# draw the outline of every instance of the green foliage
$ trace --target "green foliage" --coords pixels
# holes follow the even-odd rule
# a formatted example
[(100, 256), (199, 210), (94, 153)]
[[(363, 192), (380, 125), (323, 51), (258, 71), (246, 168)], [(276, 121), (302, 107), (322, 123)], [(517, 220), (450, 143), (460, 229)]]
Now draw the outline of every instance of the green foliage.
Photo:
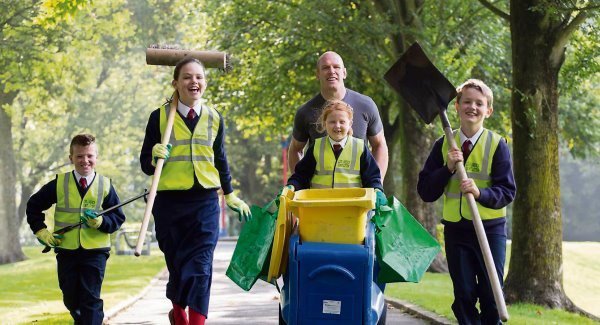
[(600, 112), (598, 108), (600, 101), (600, 84), (598, 77), (600, 73), (600, 49), (598, 45), (600, 41), (600, 14), (588, 19), (579, 30), (574, 33), (572, 40), (567, 48), (566, 61), (560, 73), (560, 124), (562, 141), (567, 147), (572, 156), (577, 158), (594, 157), (600, 156)]
[[(415, 40), (419, 41), (435, 64), (456, 86), (469, 77), (482, 78), (495, 93), (494, 115), (485, 125), (511, 138), (509, 109), (511, 84), (510, 35), (507, 23), (475, 2), (427, 0), (417, 12), (406, 2), (388, 8), (385, 1), (356, 2), (335, 0), (305, 1), (229, 0), (225, 1), (143, 0), (88, 1), (84, 0), (18, 1), (3, 0), (0, 15), (2, 44), (0, 48), (0, 90), (4, 91), (1, 104), (11, 117), (13, 149), (16, 155), (18, 181), (15, 185), (23, 214), (25, 201), (34, 190), (52, 178), (55, 173), (69, 170), (68, 143), (72, 136), (83, 131), (97, 135), (100, 151), (98, 171), (112, 178), (121, 198), (127, 198), (150, 186), (150, 178), (140, 173), (138, 158), (148, 114), (172, 94), (171, 81), (172, 67), (145, 66), (143, 48), (152, 43), (175, 43), (184, 48), (228, 51), (233, 57), (234, 71), (228, 74), (208, 70), (207, 103), (222, 112), (228, 126), (227, 146), (234, 184), (251, 203), (262, 204), (277, 190), (281, 180), (281, 139), (290, 135), (295, 109), (319, 91), (314, 69), (318, 56), (327, 49), (341, 53), (348, 70), (347, 86), (371, 96), (380, 107), (385, 125), (395, 125), (401, 103), (382, 77), (406, 45)], [(598, 85), (594, 78), (598, 72), (598, 16), (590, 15), (567, 48), (567, 60), (561, 72), (561, 138), (575, 157), (596, 156), (599, 151)], [(144, 203), (139, 201), (125, 208), (129, 220), (140, 220)], [(453, 127), (459, 125), (450, 106), (449, 114)], [(426, 127), (441, 135), (438, 124)], [(507, 11), (508, 2), (499, 2), (500, 9)]]
[[(59, 1), (30, 4), (34, 16), (14, 16), (15, 25), (4, 28), (3, 33), (8, 42), (20, 46), (2, 46), (2, 63), (7, 68), (0, 77), (0, 83), (6, 90), (16, 93), (16, 99), (8, 107), (13, 127), (13, 143), (19, 168), (18, 173), (23, 205), (35, 188), (49, 181), (55, 173), (70, 170), (68, 155), (68, 144), (73, 135), (84, 132), (93, 133), (97, 138), (99, 148), (98, 171), (112, 178), (122, 199), (142, 192), (144, 188), (149, 188), (149, 178), (139, 172), (138, 158), (148, 114), (158, 107), (171, 92), (170, 79), (171, 68), (146, 66), (141, 43), (151, 43), (152, 33), (143, 27), (150, 17), (163, 23), (153, 25), (153, 32), (160, 34), (177, 30), (179, 15), (159, 10), (164, 4), (156, 5), (155, 1), (121, 1), (92, 3)], [(143, 202), (137, 202), (125, 208), (130, 220), (141, 218), (141, 212), (132, 212), (143, 208)], [(16, 7), (7, 14), (27, 12), (22, 8)], [(48, 16), (63, 14), (48, 24)], [(13, 51), (17, 48), (25, 48), (18, 54)], [(13, 60), (20, 55), (23, 60)]]
[[(422, 42), (426, 42), (426, 51), (435, 64), (456, 87), (468, 79), (473, 78), (481, 79), (491, 88), (494, 94), (494, 112), (491, 119), (486, 120), (485, 127), (496, 131), (510, 139), (510, 114), (511, 64), (510, 33), (508, 23), (479, 4), (468, 3), (457, 1), (427, 1), (423, 14), (423, 23), (426, 27)], [(459, 124), (455, 111), (452, 106), (448, 111), (451, 125), (457, 128)], [(507, 6), (509, 4), (500, 2), (499, 5)], [(501, 7), (505, 12), (509, 9)]]

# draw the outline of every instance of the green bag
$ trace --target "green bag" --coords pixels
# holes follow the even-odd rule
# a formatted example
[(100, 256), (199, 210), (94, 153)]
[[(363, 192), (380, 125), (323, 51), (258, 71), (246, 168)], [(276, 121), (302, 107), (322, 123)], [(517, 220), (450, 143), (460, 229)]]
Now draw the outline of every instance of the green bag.
[(376, 241), (376, 254), (380, 269), (377, 281), (381, 283), (404, 282), (413, 282), (417, 284), (441, 248), (438, 242), (428, 232), (395, 197), (390, 197), (387, 205), (380, 208), (372, 219), (376, 227), (375, 237)]
[(229, 265), (225, 275), (244, 290), (249, 291), (258, 279), (262, 276), (266, 277), (268, 272), (271, 248), (274, 235), (278, 209), (274, 199), (262, 208), (255, 205), (251, 207), (251, 211), (253, 218), (245, 224), (241, 231)]

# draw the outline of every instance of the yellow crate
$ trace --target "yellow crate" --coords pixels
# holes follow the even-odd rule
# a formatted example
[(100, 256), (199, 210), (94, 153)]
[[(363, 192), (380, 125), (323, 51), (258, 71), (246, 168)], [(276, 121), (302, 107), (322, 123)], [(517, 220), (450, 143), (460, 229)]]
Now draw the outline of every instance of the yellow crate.
[(334, 189), (313, 189), (297, 191), (289, 204), (293, 214), (299, 218), (299, 233), (301, 241), (323, 242), (353, 244), (360, 244), (364, 241), (368, 210), (375, 208), (375, 194), (373, 188), (338, 188)]

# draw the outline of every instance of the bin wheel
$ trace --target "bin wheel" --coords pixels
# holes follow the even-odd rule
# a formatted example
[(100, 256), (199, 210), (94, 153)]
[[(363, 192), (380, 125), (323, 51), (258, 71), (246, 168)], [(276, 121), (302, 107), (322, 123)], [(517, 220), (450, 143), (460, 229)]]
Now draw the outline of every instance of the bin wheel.
[(381, 316), (380, 317), (378, 323), (377, 321), (377, 325), (384, 325), (386, 324), (386, 320), (388, 305), (387, 301), (384, 301), (384, 304)]
[(286, 325), (286, 323), (283, 318), (282, 313), (281, 306), (279, 303), (278, 307), (279, 305), (279, 325)]

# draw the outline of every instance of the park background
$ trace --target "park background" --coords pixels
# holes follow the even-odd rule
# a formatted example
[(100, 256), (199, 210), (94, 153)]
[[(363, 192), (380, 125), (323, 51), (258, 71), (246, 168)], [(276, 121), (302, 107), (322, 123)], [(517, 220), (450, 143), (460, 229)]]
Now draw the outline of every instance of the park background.
[[(0, 265), (0, 272), (27, 262), (27, 247), (35, 243), (24, 219), (27, 198), (58, 173), (70, 170), (67, 145), (74, 134), (88, 131), (98, 138), (100, 154), (97, 170), (111, 177), (122, 199), (141, 193), (151, 182), (140, 170), (138, 158), (148, 115), (171, 95), (172, 68), (145, 65), (145, 49), (151, 44), (169, 44), (188, 49), (225, 51), (231, 55), (233, 71), (208, 70), (207, 103), (223, 113), (227, 126), (227, 149), (235, 187), (248, 203), (261, 205), (272, 199), (284, 182), (283, 156), (296, 108), (319, 91), (314, 69), (319, 54), (332, 49), (342, 56), (349, 73), (345, 86), (371, 96), (379, 106), (390, 155), (390, 165), (384, 185), (387, 194), (397, 196), (426, 228), (440, 240), (440, 203), (426, 204), (416, 195), (416, 178), (434, 140), (442, 134), (438, 119), (430, 125), (423, 124), (412, 110), (385, 82), (382, 76), (410, 44), (417, 40), (454, 86), (471, 77), (482, 79), (494, 90), (494, 113), (485, 126), (505, 135), (512, 149), (519, 196), (509, 208), (511, 254), (505, 289), (509, 303), (535, 303), (540, 306), (579, 311), (578, 306), (598, 315), (599, 297), (597, 256), (600, 238), (599, 162), (600, 148), (600, 56), (599, 7), (595, 1), (485, 1), (434, 0), (392, 1), (291, 0), (287, 1), (132, 0), (96, 1), (70, 0), (1, 0), (0, 143)], [(563, 282), (575, 277), (588, 295), (573, 304)], [(126, 206), (127, 226), (135, 229), (143, 213), (143, 202)], [(562, 241), (573, 242), (578, 261), (573, 268), (566, 267)], [(445, 275), (445, 259), (441, 253), (432, 265), (430, 276)], [(452, 126), (458, 126), (452, 102), (449, 111)], [(235, 236), (241, 225), (232, 222), (228, 233)]]

